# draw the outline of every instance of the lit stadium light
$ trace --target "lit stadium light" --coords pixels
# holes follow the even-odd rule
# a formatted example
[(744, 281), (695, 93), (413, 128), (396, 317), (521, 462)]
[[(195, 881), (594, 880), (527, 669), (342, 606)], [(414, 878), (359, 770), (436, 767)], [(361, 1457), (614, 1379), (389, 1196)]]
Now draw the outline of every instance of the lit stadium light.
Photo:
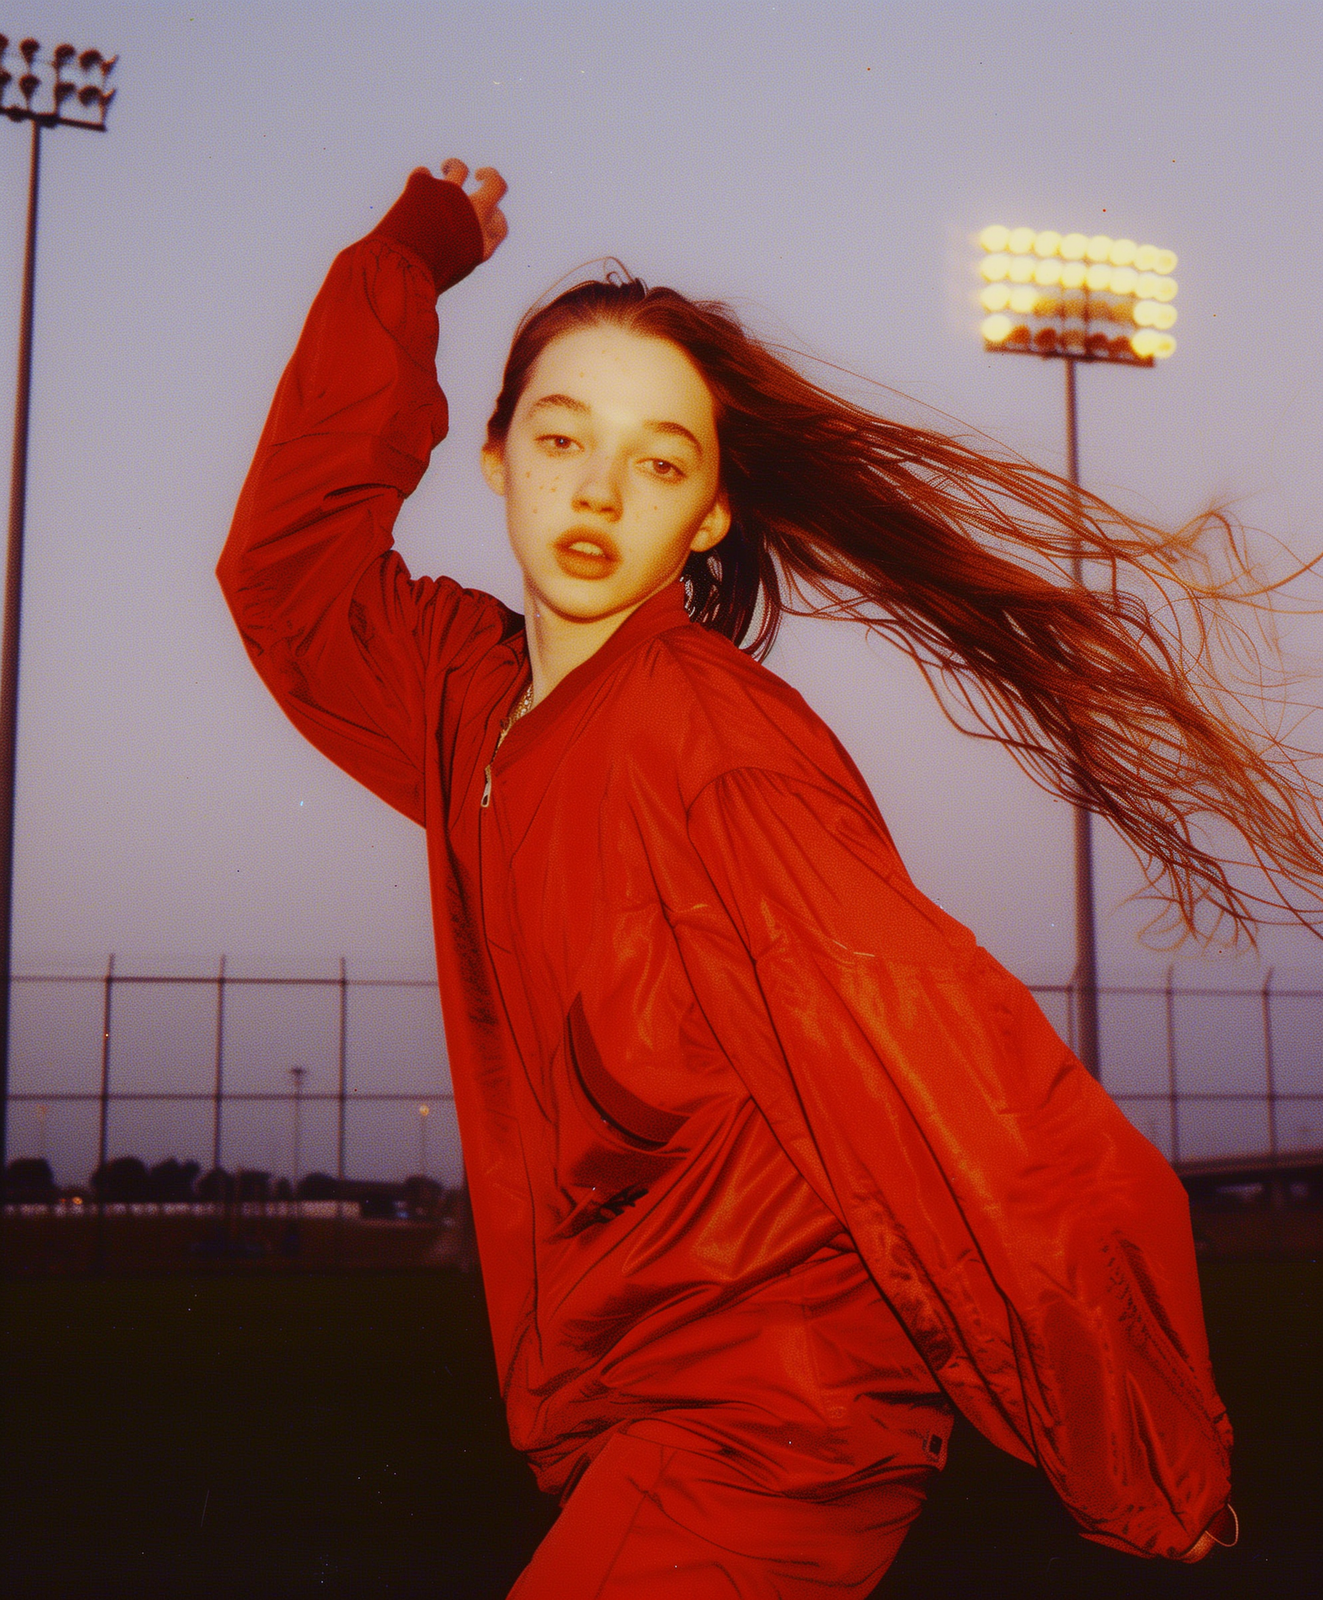
[[(1177, 345), (1170, 331), (1176, 321), (1175, 252), (1131, 239), (991, 224), (978, 233), (980, 330), (985, 351), (1022, 354), (1062, 360), (1065, 374), (1067, 465), (1070, 484), (1080, 486), (1075, 367), (1085, 361), (1148, 367), (1171, 356)], [(1099, 1071), (1099, 1028), (1091, 818), (1087, 806), (1078, 805), (1075, 814), (1076, 966), (1070, 989), (1072, 1030), (1081, 1060), (1096, 1077)], [(1075, 582), (1084, 583), (1084, 551), (1077, 548), (1071, 559)]]
[(1174, 353), (1175, 341), (1169, 332), (1176, 320), (1175, 252), (1131, 239), (992, 224), (977, 236), (982, 253), (977, 269), (985, 285), (977, 297), (981, 311), (989, 314), (981, 325), (986, 349), (1051, 357), (1150, 366)]

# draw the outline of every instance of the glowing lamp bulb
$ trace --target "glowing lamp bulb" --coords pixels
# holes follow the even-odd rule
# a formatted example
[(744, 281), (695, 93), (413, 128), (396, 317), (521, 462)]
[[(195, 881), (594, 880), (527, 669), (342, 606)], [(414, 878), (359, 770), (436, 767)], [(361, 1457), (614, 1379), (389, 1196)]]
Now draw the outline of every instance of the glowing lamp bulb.
[(1053, 286), (1060, 282), (1064, 264), (1057, 258), (1039, 260), (1034, 273), (1034, 281), (1038, 284), (1045, 287)]
[(1039, 297), (1036, 289), (1030, 285), (1018, 285), (1009, 292), (1009, 305), (1011, 310), (1020, 315), (1033, 315)]
[(1113, 241), (1107, 258), (1114, 267), (1128, 267), (1133, 263), (1138, 248), (1134, 240), (1120, 239)]
[(1063, 265), (1061, 279), (1062, 287), (1068, 289), (1078, 289), (1084, 285), (1088, 269), (1082, 260), (1070, 260)]
[(1009, 303), (1011, 292), (1008, 286), (1003, 282), (988, 284), (982, 291), (979, 298), (982, 306), (987, 312), (996, 312), (1003, 311)]
[(1061, 244), (1061, 235), (1053, 230), (1046, 230), (1038, 233), (1035, 237), (1033, 245), (1034, 253), (1040, 257), (1045, 258), (1057, 255)]
[(1170, 334), (1147, 328), (1133, 336), (1131, 345), (1137, 355), (1145, 358), (1168, 359), (1176, 350), (1176, 341)]
[(1133, 268), (1125, 265), (1114, 268), (1111, 274), (1110, 292), (1120, 295), (1129, 295), (1133, 293), (1137, 279), (1137, 275)]
[(1004, 252), (986, 256), (980, 264), (980, 273), (983, 278), (990, 283), (997, 282), (1005, 278), (1010, 264), (1010, 259)]
[(1010, 230), (1001, 225), (990, 225), (982, 230), (979, 236), (979, 243), (984, 250), (990, 253), (998, 253), (1006, 250), (1010, 234)]
[(1077, 232), (1066, 234), (1061, 241), (1059, 252), (1063, 259), (1070, 261), (1082, 261), (1085, 257), (1088, 246), (1088, 240), (1086, 236)]
[(1027, 228), (1018, 228), (1010, 232), (1007, 247), (1012, 254), (1029, 254), (1033, 249), (1036, 236), (1035, 230)]
[(1085, 254), (1089, 261), (1095, 263), (1107, 263), (1113, 241), (1109, 236), (1100, 234), (1089, 239)]
[(988, 344), (998, 345), (1005, 342), (1012, 330), (1013, 325), (1010, 319), (1004, 315), (994, 314), (984, 319), (981, 325), (982, 336)]
[(1087, 269), (1085, 281), (1089, 290), (1095, 292), (1102, 292), (1108, 290), (1111, 285), (1112, 269), (1104, 262), (1096, 262)]
[(1167, 250), (1159, 250), (1154, 253), (1156, 257), (1153, 267), (1154, 271), (1164, 276), (1169, 275), (1175, 271), (1178, 259), (1174, 251)]
[(1133, 265), (1137, 271), (1141, 273), (1153, 271), (1159, 251), (1154, 246), (1145, 244), (1138, 247), (1135, 254)]

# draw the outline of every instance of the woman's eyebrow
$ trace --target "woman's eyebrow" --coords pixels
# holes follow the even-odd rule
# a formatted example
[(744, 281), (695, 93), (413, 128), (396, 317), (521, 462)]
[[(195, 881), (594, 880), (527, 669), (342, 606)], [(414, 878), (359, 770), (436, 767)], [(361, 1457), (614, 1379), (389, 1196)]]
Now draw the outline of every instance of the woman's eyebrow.
[(587, 415), (591, 410), (584, 402), (563, 394), (551, 394), (539, 398), (529, 409), (529, 415), (544, 409), (566, 409), (576, 413)]
[(692, 432), (678, 423), (670, 421), (652, 421), (644, 424), (647, 429), (667, 435), (679, 437), (690, 443), (701, 460), (704, 453), (700, 442)]
[[(561, 409), (585, 416), (591, 414), (591, 408), (584, 402), (568, 395), (556, 393), (541, 397), (529, 407), (528, 417), (546, 409)], [(644, 422), (643, 427), (650, 431), (684, 439), (691, 445), (701, 461), (704, 454), (702, 446), (696, 436), (688, 429), (676, 422), (660, 420)]]

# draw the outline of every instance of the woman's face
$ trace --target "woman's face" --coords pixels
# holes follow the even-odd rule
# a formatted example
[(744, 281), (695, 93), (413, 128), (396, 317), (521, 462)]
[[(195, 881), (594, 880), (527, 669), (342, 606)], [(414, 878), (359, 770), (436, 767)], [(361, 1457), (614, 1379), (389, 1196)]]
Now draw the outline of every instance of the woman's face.
[(488, 445), (483, 452), (484, 473), (494, 490), (505, 497), (510, 542), (524, 574), (526, 604), (577, 621), (597, 620), (632, 610), (678, 577), (690, 552), (713, 548), (727, 532), (730, 518), (719, 480), (718, 444), (712, 395), (696, 367), (678, 345), (602, 323), (560, 335), (539, 355), (516, 407), (504, 445)]

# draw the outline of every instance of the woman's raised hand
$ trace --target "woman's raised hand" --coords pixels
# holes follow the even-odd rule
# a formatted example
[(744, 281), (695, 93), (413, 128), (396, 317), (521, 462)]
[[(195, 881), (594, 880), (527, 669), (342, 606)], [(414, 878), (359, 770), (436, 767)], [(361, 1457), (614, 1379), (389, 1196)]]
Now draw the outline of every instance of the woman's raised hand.
[[(507, 190), (507, 184), (496, 169), (489, 167), (475, 169), (473, 176), (479, 186), (468, 193), (481, 226), (484, 244), (484, 260), (488, 260), (508, 232), (508, 222), (498, 205)], [(443, 179), (463, 187), (469, 175), (469, 170), (466, 164), (456, 158), (451, 158), (442, 163), (441, 174)]]

